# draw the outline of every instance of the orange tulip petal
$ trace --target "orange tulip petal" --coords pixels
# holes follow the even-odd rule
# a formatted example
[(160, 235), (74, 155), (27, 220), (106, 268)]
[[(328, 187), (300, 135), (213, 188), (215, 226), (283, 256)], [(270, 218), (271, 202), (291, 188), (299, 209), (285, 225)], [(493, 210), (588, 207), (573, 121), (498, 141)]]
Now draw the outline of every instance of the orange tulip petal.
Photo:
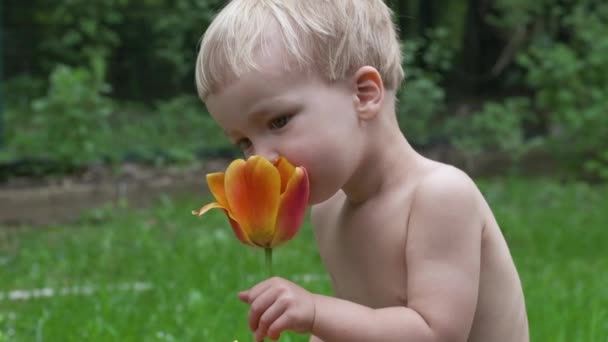
[(252, 156), (246, 162), (241, 159), (233, 161), (225, 172), (225, 192), (231, 216), (235, 219), (254, 244), (265, 247), (271, 244), (275, 231), (275, 223), (279, 205), (280, 189), (280, 175), (276, 168), (267, 160), (259, 156)]
[(248, 239), (247, 235), (240, 225), (231, 217), (227, 208), (216, 202), (207, 204), (200, 209), (192, 212), (193, 215), (201, 216), (210, 210), (215, 208), (222, 209), (225, 213), (229, 220), (232, 227), (234, 233), (237, 238), (242, 242), (249, 245), (255, 245)]
[(309, 184), (308, 175), (305, 169), (301, 167), (297, 167), (287, 186), (286, 191), (281, 195), (278, 215), (276, 225), (276, 231), (275, 236), (272, 242), (272, 247), (276, 246), (292, 239), (298, 232), (303, 222), (309, 197)]
[(228, 202), (226, 198), (224, 186), (224, 179), (225, 177), (223, 172), (219, 172), (217, 173), (207, 174), (206, 178), (209, 189), (215, 198), (218, 202), (218, 203), (227, 208), (228, 208)]
[(234, 233), (238, 240), (239, 240), (243, 243), (248, 245), (255, 246), (255, 245), (249, 238), (246, 233), (243, 229), (238, 223), (238, 222), (232, 219), (226, 210), (226, 214), (229, 219), (232, 228)]
[(281, 182), (281, 194), (284, 193), (288, 182), (293, 174), (295, 170), (295, 166), (291, 164), (288, 160), (282, 157), (278, 157), (280, 158), (275, 162), (275, 166), (278, 170), (280, 174)]

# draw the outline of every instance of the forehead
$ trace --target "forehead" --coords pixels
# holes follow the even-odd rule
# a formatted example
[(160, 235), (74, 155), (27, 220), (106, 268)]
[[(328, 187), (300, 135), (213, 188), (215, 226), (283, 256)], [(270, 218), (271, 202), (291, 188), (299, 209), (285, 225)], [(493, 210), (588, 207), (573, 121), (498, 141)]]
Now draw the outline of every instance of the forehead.
[(282, 99), (284, 103), (286, 100), (293, 99), (302, 87), (311, 82), (312, 78), (303, 72), (289, 71), (274, 62), (271, 57), (259, 63), (257, 69), (247, 72), (218, 91), (209, 95), (205, 101), (207, 107), (212, 116), (217, 119), (221, 116), (228, 114), (246, 114), (256, 110), (256, 107), (260, 106), (268, 102), (276, 102), (275, 100)]
[(257, 51), (250, 58), (251, 63), (244, 72), (228, 71), (230, 75), (227, 79), (227, 83), (220, 85), (219, 89), (208, 95), (205, 101), (210, 111), (218, 104), (222, 104), (222, 99), (226, 97), (232, 97), (232, 100), (241, 100), (246, 103), (252, 98), (262, 95), (267, 95), (275, 89), (284, 86), (287, 78), (288, 68), (287, 57), (285, 52), (275, 37), (269, 37), (265, 44), (258, 47)]

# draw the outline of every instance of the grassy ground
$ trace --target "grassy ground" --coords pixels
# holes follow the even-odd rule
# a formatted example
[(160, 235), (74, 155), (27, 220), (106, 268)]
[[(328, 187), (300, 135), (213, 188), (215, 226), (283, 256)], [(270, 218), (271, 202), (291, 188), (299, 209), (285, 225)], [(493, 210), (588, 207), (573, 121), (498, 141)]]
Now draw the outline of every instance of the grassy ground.
[[(0, 341), (232, 341), (236, 339), (243, 342), (252, 340), (246, 328), (247, 307), (237, 300), (236, 293), (261, 280), (263, 276), (263, 253), (236, 243), (222, 213), (211, 214), (203, 219), (194, 218), (188, 213), (204, 201), (192, 197), (177, 199), (163, 199), (152, 209), (132, 211), (125, 207), (103, 208), (87, 214), (80, 222), (71, 226), (45, 229), (0, 230)], [(532, 341), (608, 341), (608, 261), (606, 249), (608, 238), (608, 187), (593, 187), (577, 184), (564, 185), (540, 180), (495, 180), (479, 182), (508, 239), (525, 287), (532, 337)], [(330, 294), (329, 282), (315, 249), (310, 227), (306, 226), (295, 240), (275, 252), (275, 273), (295, 281), (312, 291)], [(281, 341), (306, 341), (305, 337), (294, 334), (283, 334)], [(12, 300), (8, 297), (28, 296), (29, 299)], [(44, 288), (48, 291), (14, 292)]]

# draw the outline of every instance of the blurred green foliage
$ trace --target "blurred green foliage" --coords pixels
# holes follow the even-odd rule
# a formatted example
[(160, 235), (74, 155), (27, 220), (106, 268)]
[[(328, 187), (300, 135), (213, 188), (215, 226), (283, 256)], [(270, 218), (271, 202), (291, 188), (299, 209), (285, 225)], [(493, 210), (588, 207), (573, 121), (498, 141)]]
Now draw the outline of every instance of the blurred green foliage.
[(548, 138), (555, 154), (569, 156), (564, 160), (572, 160), (573, 164), (565, 166), (576, 167), (582, 162), (585, 170), (607, 179), (608, 171), (608, 72), (608, 2), (592, 6), (583, 2), (562, 13), (562, 26), (569, 34), (567, 41), (561, 41), (544, 36), (535, 37), (535, 43), (524, 53), (520, 56), (519, 63), (528, 71), (526, 82), (535, 92), (533, 97), (535, 110), (540, 113), (545, 113), (547, 124), (550, 128)]
[(485, 151), (503, 151), (508, 153), (514, 161), (518, 161), (528, 149), (534, 145), (531, 141), (526, 140), (522, 128), (526, 120), (534, 116), (530, 110), (530, 102), (528, 98), (510, 97), (501, 102), (486, 102), (482, 109), (463, 119), (453, 118), (448, 122), (448, 126), (454, 137), (454, 144), (473, 158)]
[(427, 144), (436, 137), (445, 133), (434, 127), (438, 116), (445, 112), (446, 90), (440, 85), (444, 80), (446, 72), (451, 68), (455, 52), (449, 47), (450, 35), (444, 27), (429, 30), (425, 35), (403, 41), (403, 52), (404, 58), (403, 67), (406, 73), (404, 85), (400, 90), (398, 96), (397, 118), (401, 129), (410, 140), (419, 145)]
[(106, 95), (110, 89), (109, 85), (104, 82), (104, 60), (97, 57), (92, 57), (93, 65), (89, 68), (70, 67), (63, 65), (57, 66), (50, 75), (50, 83), (48, 93), (32, 102), (31, 111), (27, 111), (22, 114), (30, 114), (23, 130), (14, 136), (13, 145), (21, 154), (32, 155), (44, 150), (48, 151), (46, 157), (57, 160), (63, 164), (75, 163), (82, 164), (91, 162), (105, 153), (103, 143), (111, 133), (108, 120), (113, 108), (112, 102)]
[[(35, 0), (27, 3), (10, 0), (5, 9), (2, 33), (6, 43), (3, 88), (6, 98), (6, 142), (0, 153), (0, 162), (26, 158), (50, 159), (71, 167), (133, 158), (147, 162), (189, 162), (218, 149), (234, 152), (213, 124), (195, 95), (193, 76), (197, 45), (203, 32), (224, 0), (153, 0), (65, 1)], [(489, 3), (481, 0), (390, 1), (403, 39), (405, 84), (398, 94), (398, 121), (406, 136), (419, 148), (445, 143), (472, 158), (484, 153), (505, 153), (516, 163), (533, 147), (541, 147), (572, 174), (608, 180), (608, 4), (598, 0), (565, 1), (557, 0), (526, 1), (520, 0), (497, 0)]]
[[(20, 173), (39, 175), (46, 173), (65, 173), (88, 165), (113, 164), (126, 160), (157, 165), (191, 163), (199, 158), (216, 154), (234, 155), (237, 151), (226, 139), (206, 112), (197, 97), (193, 95), (177, 96), (145, 106), (137, 103), (116, 102), (108, 96), (109, 86), (103, 79), (103, 63), (88, 68), (60, 65), (50, 74), (50, 86), (46, 94), (33, 97), (33, 101), (16, 101), (6, 113), (8, 139), (10, 143), (7, 149), (0, 151), (0, 162), (8, 163), (23, 159), (29, 161), (27, 170), (19, 169)], [(23, 87), (24, 92), (38, 93), (37, 84), (33, 87), (26, 86), (28, 78), (21, 78), (11, 84), (16, 88)], [(53, 163), (49, 167), (40, 163)]]

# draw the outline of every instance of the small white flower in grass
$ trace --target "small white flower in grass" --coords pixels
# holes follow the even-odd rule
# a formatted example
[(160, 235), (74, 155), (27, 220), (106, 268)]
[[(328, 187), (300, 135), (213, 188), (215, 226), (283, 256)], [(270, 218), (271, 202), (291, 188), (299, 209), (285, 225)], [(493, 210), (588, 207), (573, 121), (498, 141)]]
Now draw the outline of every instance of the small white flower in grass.
[(156, 336), (159, 340), (164, 341), (176, 341), (175, 337), (168, 333), (161, 331), (160, 331), (156, 333)]
[(225, 241), (229, 240), (230, 236), (226, 230), (224, 229), (215, 229), (213, 235), (215, 240), (220, 241)]
[(11, 291), (8, 296), (9, 298), (9, 300), (26, 300), (30, 298), (31, 296), (30, 291), (16, 290), (15, 291)]
[(145, 291), (150, 289), (153, 287), (151, 283), (136, 282), (135, 284), (134, 282), (133, 290), (138, 291)]
[(191, 290), (188, 294), (188, 304), (190, 305), (194, 305), (198, 304), (203, 300), (203, 296), (201, 292), (197, 290)]
[[(58, 289), (48, 288), (44, 288), (28, 290), (15, 290), (7, 292), (0, 292), (0, 301), (7, 300), (15, 301), (16, 300), (24, 300), (44, 298), (48, 298), (56, 296), (81, 295), (88, 296), (92, 295), (99, 290), (99, 286), (86, 285), (82, 286), (66, 287)], [(127, 291), (140, 292), (148, 290), (153, 287), (151, 283), (135, 282), (136, 283), (131, 283), (107, 286), (107, 289), (113, 291)]]

